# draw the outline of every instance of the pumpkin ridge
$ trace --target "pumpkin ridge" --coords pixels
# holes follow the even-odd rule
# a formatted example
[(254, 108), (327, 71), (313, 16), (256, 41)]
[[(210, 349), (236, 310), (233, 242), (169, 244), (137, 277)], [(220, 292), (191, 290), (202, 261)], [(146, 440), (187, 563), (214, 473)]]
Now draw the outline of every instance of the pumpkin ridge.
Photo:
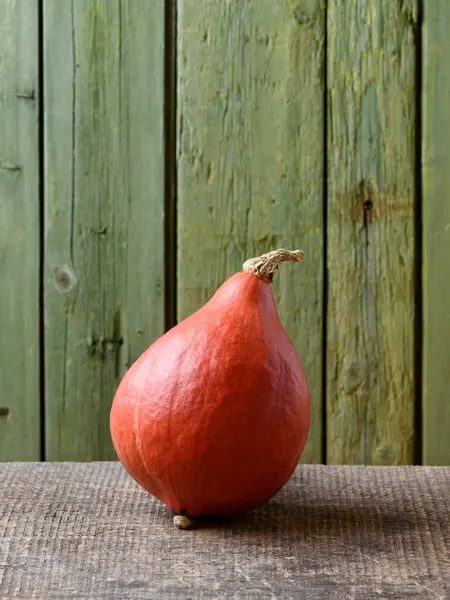
[[(139, 430), (139, 410), (143, 393), (142, 387), (140, 386), (138, 395), (135, 402), (135, 409), (133, 422), (133, 426), (136, 446), (139, 457), (146, 473), (156, 484), (158, 486), (164, 497), (163, 501), (165, 502), (167, 498), (167, 493), (159, 478), (155, 475), (145, 459), (142, 447), (142, 443)], [(145, 378), (147, 377), (152, 363), (149, 363), (146, 369)]]

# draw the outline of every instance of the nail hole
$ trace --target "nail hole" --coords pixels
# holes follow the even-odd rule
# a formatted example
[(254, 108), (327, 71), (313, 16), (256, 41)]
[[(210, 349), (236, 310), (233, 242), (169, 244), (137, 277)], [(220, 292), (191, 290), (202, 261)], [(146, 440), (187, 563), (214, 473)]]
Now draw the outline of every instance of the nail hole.
[(99, 229), (95, 229), (91, 228), (91, 233), (96, 235), (100, 235), (101, 236), (106, 235), (107, 231), (107, 227), (106, 226)]

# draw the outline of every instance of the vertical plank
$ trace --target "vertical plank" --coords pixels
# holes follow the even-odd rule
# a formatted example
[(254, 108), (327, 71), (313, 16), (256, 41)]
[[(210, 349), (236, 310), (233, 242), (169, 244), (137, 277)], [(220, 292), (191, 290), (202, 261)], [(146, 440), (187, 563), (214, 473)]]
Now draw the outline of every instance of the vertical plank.
[(32, 0), (5, 0), (0, 3), (0, 388), (0, 460), (40, 460), (39, 325), (39, 256), (40, 236), (39, 232), (40, 210), (39, 184), (38, 63), (38, 18), (37, 3)]
[(415, 68), (416, 1), (393, 2), (381, 0), (349, 0), (343, 12), (340, 0), (330, 0), (328, 16), (328, 174), (329, 178), (328, 227), (329, 300), (327, 354), (327, 458), (329, 463), (407, 464), (413, 461), (414, 365), (414, 254)]
[(179, 5), (178, 44), (178, 319), (184, 318), (204, 303), (230, 274), (240, 269), (245, 259), (279, 247), (304, 248), (307, 261), (300, 267), (284, 266), (274, 284), (280, 316), (304, 363), (312, 391), (312, 429), (303, 460), (309, 462), (322, 462), (322, 331), (323, 277), (323, 195), (324, 3), (319, 0), (285, 0), (281, 2), (266, 0), (208, 0), (199, 12), (197, 0), (183, 0)]
[(164, 214), (163, 108), (164, 94), (164, 3), (141, 0), (79, 0), (68, 2), (44, 0), (45, 61), (45, 204), (46, 420), (47, 457), (52, 460), (79, 460), (106, 459), (114, 456), (109, 433), (109, 412), (115, 389), (126, 365), (135, 360), (148, 345), (164, 331)]
[(424, 313), (423, 327), (424, 333), (423, 356), (423, 463), (434, 465), (450, 465), (450, 404), (448, 398), (450, 386), (450, 372), (447, 359), (450, 355), (450, 270), (448, 264), (448, 257), (450, 253), (450, 174), (449, 170), (450, 158), (449, 146), (450, 120), (448, 109), (450, 102), (450, 73), (448, 67), (450, 44), (448, 29), (450, 21), (450, 4), (445, 0), (424, 0), (423, 54), (423, 141), (422, 150), (423, 172), (423, 271)]

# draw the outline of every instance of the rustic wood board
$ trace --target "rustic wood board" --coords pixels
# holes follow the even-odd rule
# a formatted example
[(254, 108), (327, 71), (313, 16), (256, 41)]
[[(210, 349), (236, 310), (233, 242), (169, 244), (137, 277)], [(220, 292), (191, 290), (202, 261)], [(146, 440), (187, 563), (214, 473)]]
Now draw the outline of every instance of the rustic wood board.
[(40, 460), (39, 314), (40, 202), (39, 177), (38, 6), (33, 0), (5, 0), (0, 3), (0, 324), (0, 460)]
[(70, 3), (57, 0), (44, 0), (45, 152), (45, 296), (46, 444), (47, 458), (54, 460), (83, 460), (104, 459), (113, 456), (109, 430), (109, 412), (115, 389), (125, 369), (164, 330), (164, 168), (163, 145), (164, 63), (164, 3), (144, 0), (77, 0)]
[(189, 599), (272, 599), (336, 600), (342, 598), (371, 600), (448, 599), (450, 591), (450, 468), (398, 467), (333, 467), (301, 465), (285, 488), (267, 505), (259, 510), (233, 518), (201, 521), (195, 530), (181, 531), (174, 528), (171, 516), (163, 506), (138, 487), (118, 463), (64, 464), (7, 464), (0, 466), (0, 598), (28, 598)]
[(228, 276), (241, 269), (244, 260), (279, 247), (304, 248), (306, 259), (302, 266), (283, 265), (273, 284), (281, 319), (298, 350), (306, 370), (312, 392), (312, 428), (303, 459), (307, 462), (322, 462), (322, 448), (323, 226), (323, 183), (324, 163), (323, 124), (324, 80), (324, 3), (318, 0), (272, 2), (267, 0), (230, 1), (210, 0), (199, 9), (197, 0), (183, 0), (178, 7), (178, 282), (177, 290), (178, 320), (183, 319), (204, 304)]
[(329, 270), (327, 336), (327, 462), (333, 463), (410, 464), (413, 460), (415, 383), (414, 373), (415, 285), (414, 255), (415, 239), (415, 56), (416, 2), (412, 0), (397, 2), (348, 0), (345, 12), (339, 0), (329, 0), (328, 5), (328, 49), (327, 53), (328, 93), (328, 266)]
[(450, 378), (448, 359), (450, 352), (450, 269), (448, 263), (450, 252), (450, 202), (449, 198), (450, 182), (449, 155), (450, 117), (448, 110), (450, 99), (450, 75), (447, 64), (450, 50), (450, 41), (448, 35), (448, 26), (450, 22), (450, 4), (444, 0), (424, 0), (423, 59), (423, 144), (422, 152), (423, 172), (423, 283), (424, 305), (423, 340), (423, 460), (425, 464), (450, 464), (450, 404), (449, 400)]

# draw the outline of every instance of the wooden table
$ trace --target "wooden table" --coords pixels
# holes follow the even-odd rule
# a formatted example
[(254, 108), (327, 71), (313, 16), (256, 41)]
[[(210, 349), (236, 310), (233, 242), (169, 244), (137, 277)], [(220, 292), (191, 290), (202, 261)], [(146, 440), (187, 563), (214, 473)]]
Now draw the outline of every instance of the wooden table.
[(183, 531), (174, 528), (169, 512), (135, 484), (118, 463), (0, 463), (0, 598), (202, 599), (361, 599), (450, 599), (450, 468), (392, 467), (344, 467), (300, 466), (292, 479), (280, 494), (260, 510), (233, 518), (202, 521), (195, 530)]

